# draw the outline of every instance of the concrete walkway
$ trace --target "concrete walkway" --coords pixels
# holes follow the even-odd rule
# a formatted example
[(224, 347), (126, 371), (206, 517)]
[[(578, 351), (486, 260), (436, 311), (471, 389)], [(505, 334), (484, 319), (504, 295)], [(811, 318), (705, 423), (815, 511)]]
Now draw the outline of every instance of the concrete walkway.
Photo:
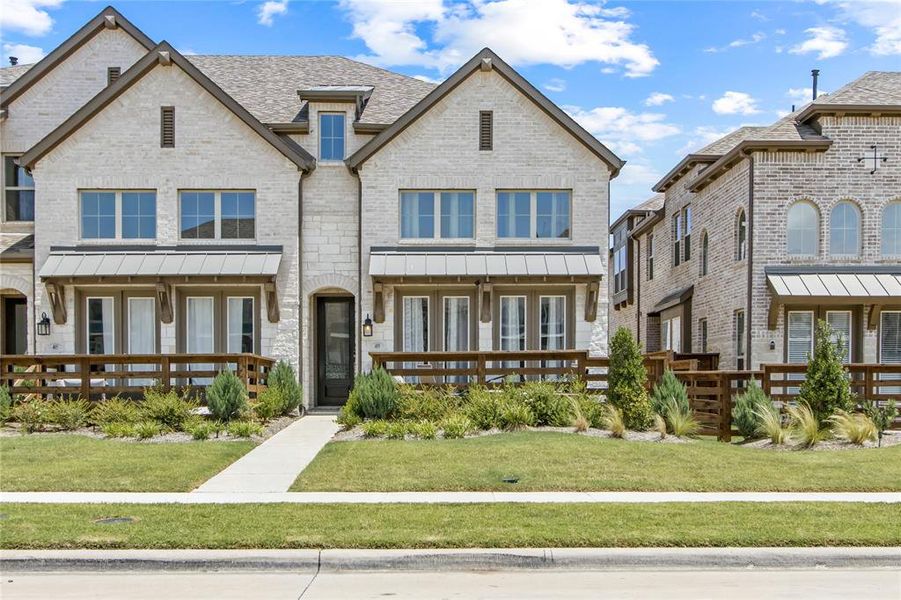
[[(733, 502), (770, 503), (795, 502), (901, 503), (901, 492), (828, 493), (808, 492), (254, 492), (242, 491), (220, 492), (197, 491), (189, 493), (93, 492), (0, 492), (0, 503), (30, 503), (157, 504), (247, 504), (286, 503), (309, 504), (377, 504), (381, 503), (404, 504), (423, 503), (427, 504), (446, 503), (468, 504), (477, 503), (619, 503), (642, 504), (673, 502), (686, 503)], [(280, 473), (283, 488), (288, 488), (297, 471), (291, 470), (294, 475)]]
[(313, 459), (338, 430), (334, 415), (307, 415), (276, 434), (229, 466), (196, 489), (192, 494), (223, 493), (271, 493), (286, 492), (299, 474)]

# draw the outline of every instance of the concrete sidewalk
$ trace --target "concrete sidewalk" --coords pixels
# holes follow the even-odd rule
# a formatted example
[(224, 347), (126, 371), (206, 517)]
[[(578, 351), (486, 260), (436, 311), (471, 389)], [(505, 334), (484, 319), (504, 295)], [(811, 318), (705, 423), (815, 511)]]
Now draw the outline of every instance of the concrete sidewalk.
[[(333, 504), (434, 504), (438, 503), (461, 504), (486, 503), (619, 503), (642, 504), (675, 502), (680, 503), (741, 502), (761, 503), (804, 502), (901, 503), (901, 492), (617, 492), (297, 492), (207, 491), (202, 489), (230, 470), (227, 470), (194, 492), (189, 493), (97, 492), (0, 492), (0, 503), (127, 504), (250, 504), (262, 503)], [(289, 486), (296, 474), (293, 468), (272, 474), (272, 486)], [(228, 479), (223, 479), (217, 485), (231, 484), (231, 474)], [(262, 477), (250, 482), (259, 485), (267, 481)]]
[(230, 465), (192, 492), (196, 494), (217, 493), (265, 493), (286, 492), (299, 474), (313, 459), (338, 430), (334, 415), (307, 415), (276, 434)]

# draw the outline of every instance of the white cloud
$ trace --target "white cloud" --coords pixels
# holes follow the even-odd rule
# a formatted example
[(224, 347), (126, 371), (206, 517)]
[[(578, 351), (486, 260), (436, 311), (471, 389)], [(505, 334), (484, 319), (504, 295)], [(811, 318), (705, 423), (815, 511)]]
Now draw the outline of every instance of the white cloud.
[(645, 106), (660, 106), (667, 102), (672, 102), (675, 100), (673, 96), (669, 94), (658, 92), (652, 92), (644, 102)]
[(11, 31), (17, 31), (30, 36), (43, 36), (50, 32), (53, 24), (53, 20), (45, 9), (56, 8), (61, 4), (63, 0), (3, 0), (3, 6), (0, 12), (0, 29), (7, 33)]
[(761, 12), (757, 10), (753, 10), (750, 14), (751, 17), (759, 21), (765, 22), (770, 20), (768, 17)]
[(434, 84), (438, 84), (442, 83), (443, 79), (439, 78), (435, 78), (422, 74), (414, 75), (413, 78), (421, 81)]
[(842, 29), (831, 26), (822, 26), (805, 29), (805, 33), (810, 37), (803, 42), (792, 47), (789, 52), (795, 54), (806, 54), (815, 52), (818, 53), (817, 59), (825, 59), (841, 55), (847, 49), (848, 45), (846, 34)]
[(649, 187), (661, 179), (661, 173), (650, 165), (633, 162), (628, 162), (622, 169), (617, 179), (618, 182), (625, 185), (637, 185)]
[(341, 6), (352, 23), (354, 37), (362, 39), (371, 52), (360, 59), (379, 65), (414, 65), (439, 69), (444, 72), (457, 67), (488, 43), (503, 58), (514, 65), (553, 64), (567, 68), (592, 61), (622, 67), (628, 77), (648, 76), (659, 64), (648, 45), (632, 41), (635, 26), (627, 21), (629, 11), (622, 8), (608, 8), (580, 0), (545, 0), (539, 3), (529, 0), (468, 0), (462, 3), (452, 3), (448, 0), (423, 0), (415, 2), (398, 2), (394, 0), (342, 0)]
[(749, 94), (743, 92), (727, 91), (723, 96), (715, 100), (712, 105), (713, 111), (718, 114), (735, 114), (750, 115), (760, 112), (757, 106), (757, 101)]
[(874, 43), (867, 48), (873, 55), (896, 55), (901, 54), (901, 0), (855, 0), (851, 1), (841, 0), (818, 0), (819, 3), (836, 5), (842, 16), (856, 23), (861, 26), (872, 30), (875, 35)]
[(546, 82), (543, 87), (548, 91), (553, 92), (561, 92), (565, 91), (566, 87), (566, 83), (563, 79), (557, 78), (553, 78)]
[(257, 14), (259, 24), (267, 26), (272, 26), (274, 21), (274, 17), (278, 15), (282, 15), (286, 14), (288, 6), (288, 0), (268, 0), (260, 5)]
[(787, 97), (799, 104), (810, 102), (812, 99), (812, 88), (803, 87), (805, 88), (790, 88), (786, 93)]
[(658, 113), (634, 113), (623, 107), (598, 107), (588, 110), (574, 106), (563, 106), (564, 110), (582, 126), (615, 152), (624, 155), (640, 153), (642, 149), (638, 142), (652, 142), (679, 134), (681, 130), (678, 126), (665, 122), (666, 115)]
[(4, 67), (8, 62), (8, 58), (12, 56), (18, 58), (18, 64), (32, 64), (37, 62), (44, 57), (45, 54), (42, 48), (29, 45), (13, 43), (3, 43), (3, 61)]
[(685, 144), (676, 151), (677, 156), (682, 156), (696, 151), (730, 133), (735, 128), (727, 128), (721, 129), (711, 126), (698, 126), (689, 134)]
[(711, 53), (717, 53), (726, 51), (730, 49), (742, 47), (744, 46), (757, 44), (766, 39), (766, 34), (762, 32), (758, 32), (753, 34), (750, 38), (743, 38), (737, 39), (722, 47), (709, 47), (704, 49), (704, 52)]

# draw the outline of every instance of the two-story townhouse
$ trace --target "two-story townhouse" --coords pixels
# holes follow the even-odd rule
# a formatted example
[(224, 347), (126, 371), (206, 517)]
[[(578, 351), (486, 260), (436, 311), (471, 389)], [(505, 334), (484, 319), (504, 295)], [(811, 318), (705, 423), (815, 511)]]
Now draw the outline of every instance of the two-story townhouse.
[[(654, 189), (666, 193), (664, 208), (632, 230), (632, 237), (645, 241), (653, 234), (654, 253), (643, 250), (637, 260), (656, 263), (653, 278), (644, 277), (638, 289), (643, 308), (638, 318), (647, 325), (642, 341), (647, 348), (719, 352), (721, 366), (749, 369), (768, 362), (805, 362), (813, 346), (816, 320), (824, 319), (848, 342), (847, 361), (892, 363), (901, 360), (901, 265), (899, 261), (897, 217), (901, 210), (901, 165), (897, 160), (901, 130), (901, 72), (870, 72), (829, 95), (824, 95), (768, 127), (742, 128), (680, 162)], [(613, 325), (637, 326), (613, 313)]]
[[(299, 369), (307, 407), (343, 403), (355, 372), (369, 366), (368, 352), (385, 349), (578, 347), (602, 349), (606, 342), (606, 292), (599, 284), (606, 267), (599, 243), (607, 237), (608, 183), (623, 163), (486, 48), (439, 87), (340, 57), (183, 56), (164, 41), (156, 45), (110, 7), (35, 66), (3, 69), (3, 151), (19, 182), (31, 184), (35, 221), (16, 235), (33, 233), (33, 263), (3, 263), (3, 284), (24, 297), (31, 315), (49, 315), (41, 327), (29, 316), (27, 352), (56, 354), (255, 352), (289, 361)], [(18, 88), (43, 86), (55, 93), (99, 78), (104, 80), (87, 91), (77, 107), (50, 103), (53, 121), (20, 146), (6, 145), (7, 131), (23, 131), (39, 106)], [(128, 63), (104, 57), (103, 46), (118, 35), (139, 39), (140, 47)], [(10, 244), (9, 259), (25, 260), (29, 238)], [(22, 264), (20, 282), (7, 265)], [(72, 58), (90, 49), (93, 62)]]

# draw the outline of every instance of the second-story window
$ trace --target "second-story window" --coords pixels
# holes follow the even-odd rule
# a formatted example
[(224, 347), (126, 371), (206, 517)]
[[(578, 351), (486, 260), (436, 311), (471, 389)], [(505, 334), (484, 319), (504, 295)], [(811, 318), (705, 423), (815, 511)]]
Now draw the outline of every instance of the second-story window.
[(251, 190), (243, 191), (183, 191), (179, 192), (180, 239), (229, 239), (250, 240), (255, 239), (255, 192)]
[(4, 190), (4, 212), (3, 217), (5, 221), (34, 221), (34, 181), (25, 168), (15, 164), (16, 157), (10, 156), (4, 156), (3, 186)]
[(503, 191), (497, 193), (497, 237), (517, 239), (539, 238), (544, 239), (571, 239), (571, 195), (569, 191)]
[(682, 209), (683, 241), (683, 249), (684, 261), (689, 261), (691, 257), (691, 242), (692, 220), (692, 212), (690, 204)]
[(673, 266), (679, 266), (681, 261), (682, 217), (681, 212), (677, 212), (672, 218), (672, 235), (673, 243), (672, 260)]
[(342, 161), (345, 157), (345, 115), (342, 113), (320, 113), (319, 118), (320, 134), (319, 138), (320, 156), (320, 160), (327, 161)]
[[(400, 198), (401, 232), (401, 239), (472, 239), (474, 235), (474, 192), (468, 191), (403, 191)], [(436, 227), (436, 218), (441, 220)]]
[(112, 239), (156, 239), (156, 191), (81, 191), (80, 196), (80, 214), (81, 238), (85, 240)]
[(646, 252), (646, 264), (647, 278), (649, 281), (654, 279), (654, 262), (655, 242), (653, 234), (648, 234), (646, 244), (647, 247)]
[(738, 214), (736, 226), (736, 251), (735, 253), (736, 261), (744, 261), (747, 257), (747, 222), (745, 213), (742, 209)]

